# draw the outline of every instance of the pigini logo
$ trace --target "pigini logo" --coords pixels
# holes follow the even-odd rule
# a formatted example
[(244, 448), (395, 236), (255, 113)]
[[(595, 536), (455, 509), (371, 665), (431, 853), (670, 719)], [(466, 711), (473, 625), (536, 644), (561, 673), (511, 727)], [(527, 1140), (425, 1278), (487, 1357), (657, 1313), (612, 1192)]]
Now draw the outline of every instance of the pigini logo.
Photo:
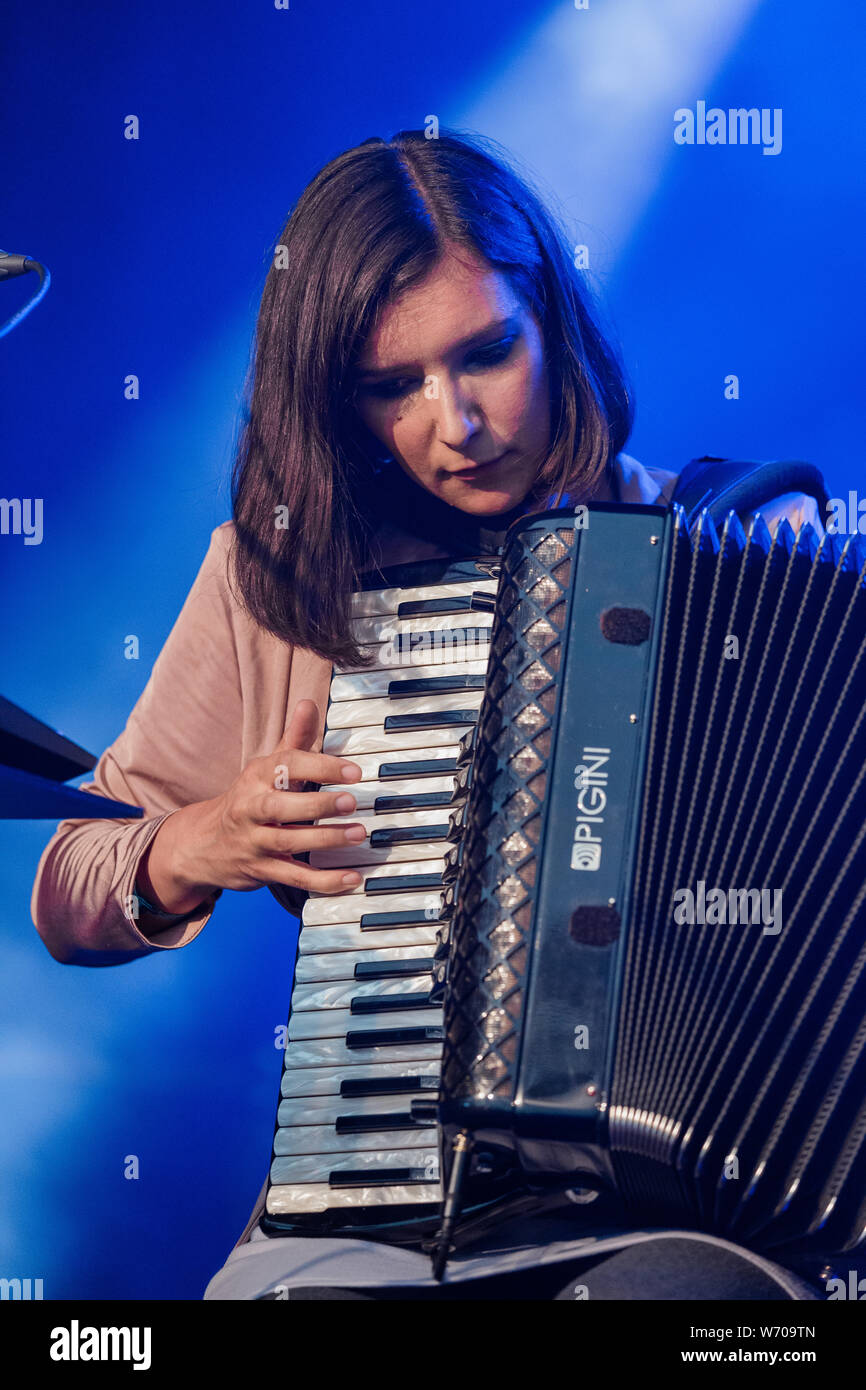
[(706, 100), (698, 100), (695, 109), (679, 108), (674, 113), (674, 141), (680, 145), (763, 145), (763, 155), (778, 155), (782, 148), (782, 109), (734, 108), (726, 110), (716, 107), (707, 108)]
[(49, 1353), (53, 1361), (122, 1361), (131, 1362), (134, 1370), (149, 1370), (151, 1365), (151, 1327), (112, 1327), (80, 1326), (78, 1319), (73, 1319), (68, 1327), (58, 1326), (52, 1329)]
[(707, 888), (705, 881), (698, 880), (695, 893), (689, 888), (677, 889), (674, 894), (673, 921), (679, 925), (761, 925), (765, 934), (776, 935), (780, 932), (782, 923), (782, 889), (723, 889), (716, 887)]
[(604, 769), (610, 758), (610, 748), (584, 747), (582, 751), (582, 762), (574, 767), (574, 787), (577, 792), (575, 821), (570, 868), (579, 871), (597, 871), (601, 866), (602, 830), (607, 800), (608, 772)]
[(0, 1282), (0, 1300), (43, 1300), (43, 1278), (9, 1278), (1, 1277)]

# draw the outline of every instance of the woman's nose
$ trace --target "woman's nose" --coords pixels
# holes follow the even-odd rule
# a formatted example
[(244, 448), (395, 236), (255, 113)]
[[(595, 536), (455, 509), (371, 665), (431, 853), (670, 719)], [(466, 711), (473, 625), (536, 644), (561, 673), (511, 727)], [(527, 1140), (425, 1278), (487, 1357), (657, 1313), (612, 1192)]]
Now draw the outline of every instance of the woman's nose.
[(431, 384), (431, 402), (439, 438), (444, 443), (455, 449), (463, 449), (466, 445), (483, 426), (481, 410), (472, 393), (466, 391), (453, 381), (443, 377), (433, 377)]

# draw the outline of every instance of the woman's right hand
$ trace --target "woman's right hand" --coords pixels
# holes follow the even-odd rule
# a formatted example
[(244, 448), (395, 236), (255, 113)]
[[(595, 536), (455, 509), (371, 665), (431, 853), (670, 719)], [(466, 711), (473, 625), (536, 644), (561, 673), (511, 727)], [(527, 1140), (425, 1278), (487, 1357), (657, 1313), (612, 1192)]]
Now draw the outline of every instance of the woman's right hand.
[(315, 849), (346, 848), (367, 838), (362, 825), (311, 826), (312, 820), (352, 814), (357, 804), (350, 792), (301, 790), (307, 782), (323, 785), (357, 782), (361, 777), (360, 767), (345, 758), (308, 751), (318, 728), (318, 712), (313, 700), (299, 701), (279, 744), (271, 754), (252, 759), (226, 791), (215, 798), (178, 809), (164, 820), (138, 866), (137, 884), (144, 896), (167, 913), (187, 914), (218, 887), (248, 892), (267, 884), (281, 884), (312, 892), (335, 893), (359, 884), (362, 875), (343, 869), (315, 869), (293, 857)]

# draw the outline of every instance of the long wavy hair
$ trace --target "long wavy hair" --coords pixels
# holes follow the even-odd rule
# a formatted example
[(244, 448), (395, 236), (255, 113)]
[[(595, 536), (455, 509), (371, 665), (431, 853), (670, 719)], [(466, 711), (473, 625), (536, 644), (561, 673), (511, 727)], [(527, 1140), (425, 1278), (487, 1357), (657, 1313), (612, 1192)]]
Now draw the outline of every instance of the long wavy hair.
[(232, 582), (247, 611), (266, 630), (343, 666), (363, 662), (350, 627), (350, 595), (367, 560), (376, 525), (375, 484), (384, 451), (358, 416), (354, 403), (357, 364), (382, 308), (427, 276), (447, 246), (471, 248), (507, 278), (541, 325), (550, 382), (551, 444), (532, 493), (589, 492), (625, 445), (633, 420), (632, 402), (618, 354), (605, 337), (561, 225), (494, 142), (444, 131), (431, 140), (421, 130), (400, 132), (391, 140), (371, 139), (337, 156), (307, 185), (280, 234), (262, 295), (242, 430), (231, 483), (235, 540), (232, 555)]

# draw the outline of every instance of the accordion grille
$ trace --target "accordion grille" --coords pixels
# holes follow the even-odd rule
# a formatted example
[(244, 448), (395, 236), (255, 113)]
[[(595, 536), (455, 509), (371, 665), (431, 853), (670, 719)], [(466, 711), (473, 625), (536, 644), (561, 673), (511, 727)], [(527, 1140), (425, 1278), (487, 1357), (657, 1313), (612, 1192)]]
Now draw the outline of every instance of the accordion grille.
[(761, 522), (745, 538), (738, 527), (679, 541), (672, 554), (636, 859), (634, 906), (623, 966), (623, 986), (610, 1098), (610, 1142), (622, 1192), (640, 1206), (652, 1199), (665, 1172), (676, 1179), (678, 1206), (705, 1225), (739, 1239), (776, 1245), (818, 1236), (824, 1248), (844, 1248), (861, 1240), (866, 1219), (866, 592), (862, 545), (829, 536), (819, 549), (807, 527), (796, 538), (785, 522), (772, 538)]

